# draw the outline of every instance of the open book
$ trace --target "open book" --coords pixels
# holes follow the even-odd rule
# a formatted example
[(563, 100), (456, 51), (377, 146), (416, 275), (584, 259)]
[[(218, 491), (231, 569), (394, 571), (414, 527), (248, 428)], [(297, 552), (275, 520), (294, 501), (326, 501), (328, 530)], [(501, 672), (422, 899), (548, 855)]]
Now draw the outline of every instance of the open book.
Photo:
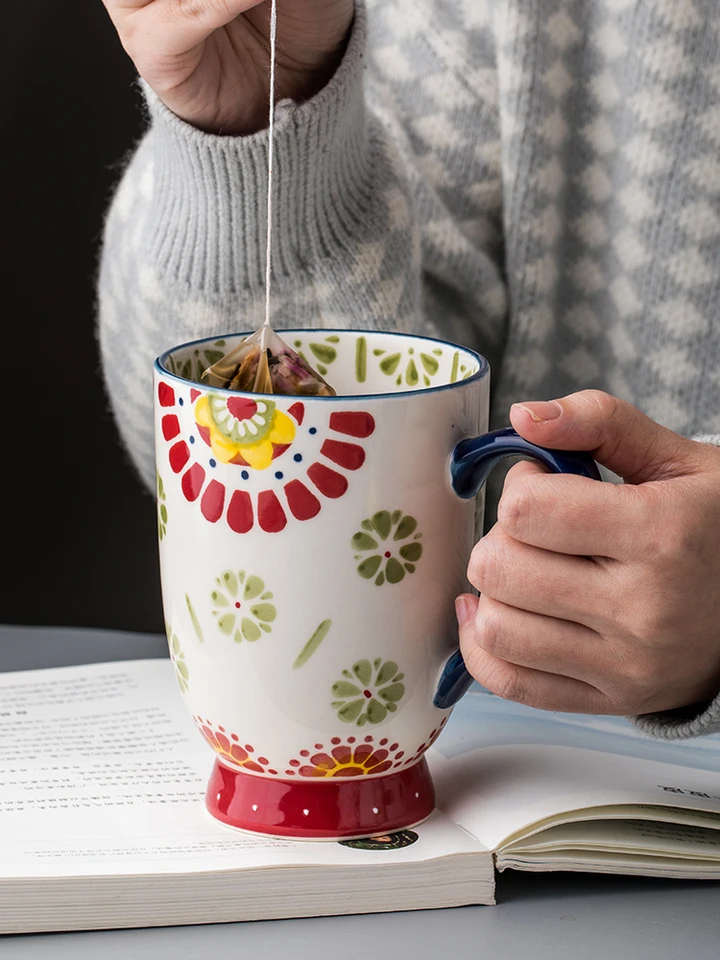
[(186, 713), (169, 660), (157, 659), (0, 674), (0, 933), (110, 928), (376, 912), (493, 903), (496, 871), (511, 868), (533, 871), (574, 870), (696, 878), (720, 878), (720, 736), (674, 745), (646, 739), (625, 720), (539, 713), (476, 690), (465, 696), (428, 758), (438, 787), (438, 809), (425, 824), (398, 836), (350, 844), (273, 841), (238, 833), (215, 823), (203, 809), (204, 787), (213, 757)]

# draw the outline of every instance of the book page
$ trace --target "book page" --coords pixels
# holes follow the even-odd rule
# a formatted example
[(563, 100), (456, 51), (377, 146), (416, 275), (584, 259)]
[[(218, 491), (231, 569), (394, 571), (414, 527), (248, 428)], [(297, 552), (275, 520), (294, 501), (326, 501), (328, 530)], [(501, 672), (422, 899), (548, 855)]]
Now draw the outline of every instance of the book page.
[(591, 823), (597, 820), (630, 820), (635, 819), (687, 825), (720, 830), (720, 814), (711, 812), (652, 804), (620, 804), (586, 808), (551, 816), (534, 822), (531, 826), (522, 828), (516, 833), (504, 839), (502, 846), (503, 851), (514, 850), (518, 844), (525, 849), (530, 847), (536, 835), (542, 833), (543, 837), (559, 823)]
[(503, 847), (503, 854), (555, 853), (559, 851), (580, 849), (591, 851), (688, 858), (720, 861), (720, 830), (669, 822), (623, 819), (579, 822), (552, 827), (529, 839), (513, 843)]
[(496, 862), (498, 873), (508, 869), (516, 869), (527, 872), (565, 871), (679, 879), (717, 880), (720, 876), (720, 867), (717, 861), (692, 858), (593, 851), (577, 849), (558, 851), (546, 854), (541, 852), (525, 854), (502, 854), (497, 857)]
[(683, 807), (716, 814), (720, 812), (720, 774), (625, 756), (609, 754), (572, 747), (512, 744), (490, 747), (465, 753), (449, 761), (436, 751), (432, 754), (432, 768), (438, 790), (438, 808), (492, 850), (500, 850), (510, 837), (516, 838), (538, 821), (572, 819), (573, 812), (605, 806), (642, 804)]
[(173, 664), (168, 660), (144, 660), (0, 674), (0, 878), (201, 871), (311, 864), (343, 864), (415, 861), (482, 851), (480, 845), (439, 812), (417, 830), (419, 841), (403, 849), (384, 852), (359, 851), (333, 843), (302, 843), (258, 837), (233, 831), (214, 821), (204, 809), (205, 786), (214, 756), (193, 723), (176, 688)]

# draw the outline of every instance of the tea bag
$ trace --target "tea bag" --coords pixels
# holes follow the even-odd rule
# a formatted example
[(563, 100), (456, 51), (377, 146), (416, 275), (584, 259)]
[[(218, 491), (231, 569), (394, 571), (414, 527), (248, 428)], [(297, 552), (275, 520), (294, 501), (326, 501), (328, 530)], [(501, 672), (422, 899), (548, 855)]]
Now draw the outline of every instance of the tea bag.
[(265, 320), (263, 326), (217, 362), (203, 372), (201, 379), (210, 386), (255, 393), (314, 396), (335, 396), (335, 390), (301, 357), (280, 338), (270, 325), (270, 292), (272, 241), (273, 159), (275, 85), (277, 33), (277, 0), (271, 0), (270, 17), (270, 70), (269, 103), (267, 219), (266, 286)]
[(266, 323), (254, 333), (243, 340), (240, 344), (203, 372), (201, 380), (211, 386), (246, 392), (272, 394), (314, 396), (335, 396), (335, 390)]

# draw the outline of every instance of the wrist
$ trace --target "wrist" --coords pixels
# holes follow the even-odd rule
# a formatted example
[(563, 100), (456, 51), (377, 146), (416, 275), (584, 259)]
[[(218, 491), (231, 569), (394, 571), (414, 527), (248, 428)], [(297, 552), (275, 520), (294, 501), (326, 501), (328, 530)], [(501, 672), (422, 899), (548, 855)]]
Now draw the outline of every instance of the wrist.
[[(144, 81), (164, 106), (180, 120), (206, 134), (227, 137), (250, 136), (267, 129), (269, 110), (269, 39), (264, 35), (266, 14), (262, 10), (262, 20), (255, 20), (254, 16), (260, 8), (256, 7), (245, 14), (235, 39), (244, 47), (242, 54), (215, 53), (216, 62), (204, 63), (212, 37), (188, 52), (182, 65), (176, 61), (170, 74), (158, 68), (139, 70)], [(295, 20), (285, 11), (278, 25), (275, 73), (275, 103), (286, 101), (301, 104), (317, 96), (330, 81), (344, 58), (353, 31), (356, 9), (356, 0), (315, 0), (329, 8), (325, 17), (319, 9), (312, 18)], [(332, 6), (337, 12), (331, 17)], [(185, 78), (178, 83), (180, 73)]]
[[(143, 82), (152, 122), (148, 143), (154, 155), (152, 188), (145, 241), (148, 260), (170, 285), (193, 291), (207, 300), (261, 291), (265, 284), (263, 248), (266, 228), (268, 141), (267, 129), (250, 136), (220, 136), (206, 133), (176, 117)], [(344, 57), (332, 77), (316, 96), (302, 104), (282, 101), (276, 114), (274, 144), (276, 164), (275, 211), (282, 211), (282, 220), (276, 220), (273, 236), (273, 269), (277, 280), (307, 270), (307, 263), (336, 255), (365, 220), (372, 196), (372, 140), (365, 114), (362, 84), (366, 26), (364, 7), (360, 3)]]
[[(289, 101), (300, 104), (312, 99), (322, 91), (332, 79), (345, 55), (352, 30), (352, 20), (345, 30), (340, 34), (339, 41), (327, 44), (325, 53), (315, 57), (311, 66), (288, 65), (278, 62), (277, 69), (275, 102)], [(269, 120), (268, 99), (267, 95), (258, 98), (247, 112), (247, 116), (231, 132), (236, 136), (246, 136), (255, 134), (267, 128)], [(220, 132), (209, 130), (205, 132)]]

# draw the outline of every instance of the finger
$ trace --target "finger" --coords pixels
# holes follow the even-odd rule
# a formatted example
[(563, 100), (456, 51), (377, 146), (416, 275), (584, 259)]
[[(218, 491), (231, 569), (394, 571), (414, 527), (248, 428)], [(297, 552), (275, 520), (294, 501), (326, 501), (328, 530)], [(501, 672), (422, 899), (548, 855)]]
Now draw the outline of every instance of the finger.
[(175, 14), (178, 19), (185, 18), (202, 20), (208, 18), (224, 17), (224, 21), (217, 25), (224, 25), (246, 10), (264, 1), (262, 0), (103, 0), (104, 5), (110, 10), (120, 13), (127, 12), (132, 12), (145, 7), (165, 8), (166, 15)]
[(153, 0), (149, 3), (137, 3), (133, 0), (117, 3), (112, 0), (105, 0), (108, 11), (123, 35), (125, 44), (141, 50), (155, 38), (161, 38), (162, 46), (161, 53), (163, 57), (175, 57), (184, 55), (199, 45), (214, 32), (232, 22), (235, 18), (261, 3), (263, 0)]
[(504, 488), (508, 487), (508, 483), (512, 483), (524, 477), (531, 476), (548, 475), (548, 470), (536, 460), (521, 460), (513, 465), (507, 472), (504, 482)]
[(153, 3), (157, 3), (159, 0), (102, 0), (103, 3), (107, 10), (113, 14), (122, 14), (122, 13), (136, 10), (140, 8), (148, 6)]
[(560, 400), (514, 404), (510, 416), (513, 426), (526, 439), (544, 446), (568, 450), (586, 450), (592, 452), (596, 460), (630, 483), (639, 483), (692, 473), (701, 468), (702, 458), (697, 445), (655, 422), (628, 403), (600, 391), (589, 390), (570, 395)]
[(596, 688), (582, 681), (513, 664), (485, 651), (475, 643), (473, 638), (474, 620), (472, 616), (460, 628), (461, 649), (467, 666), (474, 679), (488, 690), (504, 699), (515, 701), (538, 709), (579, 713), (602, 714), (616, 714), (621, 712)]
[(603, 483), (573, 475), (552, 475), (542, 471), (519, 471), (514, 467), (507, 476), (497, 512), (498, 523), (509, 536), (526, 544), (563, 554), (609, 558), (626, 562), (644, 557), (651, 548), (649, 533), (655, 529), (657, 522), (657, 508), (654, 499), (638, 486)]
[(607, 661), (608, 657), (607, 646), (600, 635), (580, 624), (527, 612), (498, 602), (483, 595), (476, 606), (472, 631), (467, 631), (465, 657), (472, 662), (479, 650), (512, 664), (575, 679), (601, 688), (608, 673)]
[(472, 675), (482, 686), (504, 699), (522, 703), (537, 709), (570, 713), (601, 714), (623, 714), (600, 691), (589, 685), (576, 680), (510, 664), (483, 652), (475, 661)]
[(516, 541), (505, 533), (497, 523), (488, 534), (482, 538), (473, 551), (468, 568), (468, 580), (480, 593), (500, 602), (529, 612), (576, 622), (602, 633), (602, 628), (608, 626), (608, 599), (613, 587), (612, 579), (607, 569), (584, 557), (573, 557), (548, 551)]

